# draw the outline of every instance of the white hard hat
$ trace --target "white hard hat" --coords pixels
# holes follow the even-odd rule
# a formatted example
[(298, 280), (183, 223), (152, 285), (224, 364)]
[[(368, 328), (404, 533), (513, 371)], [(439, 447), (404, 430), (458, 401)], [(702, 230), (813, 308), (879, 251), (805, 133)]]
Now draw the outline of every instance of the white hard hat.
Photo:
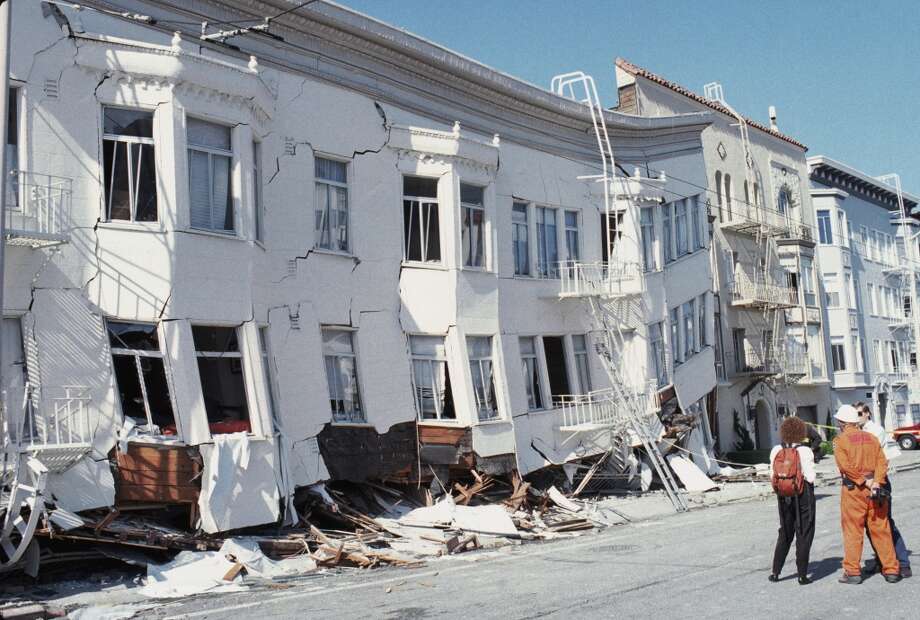
[(838, 420), (845, 423), (859, 423), (860, 419), (858, 411), (852, 405), (842, 405), (837, 411), (834, 417)]

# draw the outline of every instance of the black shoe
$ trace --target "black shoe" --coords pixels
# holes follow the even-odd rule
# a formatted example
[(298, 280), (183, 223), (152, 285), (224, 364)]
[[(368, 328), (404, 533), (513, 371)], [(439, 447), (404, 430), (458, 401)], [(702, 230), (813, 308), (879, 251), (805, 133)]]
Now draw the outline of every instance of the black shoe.
[(885, 574), (884, 577), (887, 583), (896, 583), (901, 582), (902, 578), (900, 574)]
[(903, 578), (908, 578), (912, 577), (912, 571), (910, 566), (909, 565), (907, 566), (902, 566), (900, 569), (900, 576)]
[(837, 581), (840, 583), (852, 585), (858, 585), (862, 583), (863, 579), (861, 575), (851, 575), (845, 574)]
[(807, 576), (803, 575), (798, 577), (798, 581), (799, 585), (807, 585), (813, 583), (813, 581)]
[(875, 559), (867, 560), (864, 568), (864, 572), (869, 575), (881, 572), (881, 562), (877, 558)]
[(767, 579), (771, 582), (778, 582), (780, 577), (776, 574), (770, 574)]

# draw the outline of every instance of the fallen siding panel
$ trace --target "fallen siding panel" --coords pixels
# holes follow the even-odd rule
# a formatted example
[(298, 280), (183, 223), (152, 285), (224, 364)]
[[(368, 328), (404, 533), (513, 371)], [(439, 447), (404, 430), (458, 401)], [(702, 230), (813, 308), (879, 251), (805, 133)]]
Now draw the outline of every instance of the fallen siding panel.
[(378, 433), (373, 427), (327, 425), (318, 437), (321, 454), (332, 479), (359, 482), (371, 479), (380, 479), (409, 469), (417, 460), (416, 427), (414, 421), (392, 425), (387, 433)]

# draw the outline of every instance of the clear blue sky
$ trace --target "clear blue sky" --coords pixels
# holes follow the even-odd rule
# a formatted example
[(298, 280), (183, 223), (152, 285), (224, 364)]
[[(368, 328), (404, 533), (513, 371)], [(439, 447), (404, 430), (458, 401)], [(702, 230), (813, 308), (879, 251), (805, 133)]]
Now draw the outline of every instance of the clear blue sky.
[(619, 0), (337, 0), (348, 6), (424, 37), (507, 73), (547, 88), (554, 74), (581, 68), (595, 77), (606, 105), (616, 103), (613, 61), (619, 55), (700, 93), (708, 81), (722, 82), (727, 100), (743, 114), (766, 123), (768, 105), (777, 106), (779, 128), (809, 146), (809, 155), (826, 154), (872, 175), (900, 172), (906, 191), (920, 193), (920, 1), (749, 1), (719, 2), (712, 0), (623, 2)]

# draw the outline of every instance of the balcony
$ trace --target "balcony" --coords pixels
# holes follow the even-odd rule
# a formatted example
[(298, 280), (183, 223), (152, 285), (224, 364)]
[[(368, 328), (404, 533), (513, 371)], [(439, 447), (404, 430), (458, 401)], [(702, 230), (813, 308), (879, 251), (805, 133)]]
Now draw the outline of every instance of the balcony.
[(631, 428), (629, 407), (635, 407), (640, 413), (654, 413), (652, 397), (648, 393), (630, 392), (624, 398), (615, 390), (609, 388), (579, 395), (564, 395), (556, 398), (556, 404), (561, 414), (561, 419), (558, 429), (563, 432), (576, 433), (609, 429), (614, 431), (625, 432)]
[(69, 241), (71, 203), (72, 199), (72, 179), (26, 171), (13, 171), (8, 179), (3, 204), (3, 210), (5, 229), (5, 242), (10, 245), (36, 248), (54, 246)]
[(887, 373), (890, 385), (906, 385), (911, 383), (912, 374), (909, 370), (895, 369)]
[(38, 389), (28, 384), (20, 388), (7, 388), (2, 394), (2, 405), (0, 415), (5, 440), (17, 452), (31, 454), (51, 472), (63, 472), (91, 450), (92, 435), (89, 425), (89, 409), (91, 402), (87, 388), (78, 386)]
[(782, 240), (814, 242), (813, 235), (810, 227), (794, 220), (788, 214), (765, 208), (741, 204), (735, 205), (725, 213), (724, 218), (720, 226), (723, 230), (728, 230), (752, 236), (773, 236)]
[(732, 293), (732, 306), (736, 307), (761, 309), (772, 308), (790, 308), (798, 305), (796, 290), (790, 287), (766, 281), (765, 274), (759, 273), (752, 277), (746, 270), (736, 270), (731, 287)]
[(642, 294), (644, 286), (644, 281), (641, 265), (636, 262), (608, 263), (567, 261), (560, 263), (561, 286), (559, 298), (572, 298), (596, 296), (607, 298), (619, 298)]

